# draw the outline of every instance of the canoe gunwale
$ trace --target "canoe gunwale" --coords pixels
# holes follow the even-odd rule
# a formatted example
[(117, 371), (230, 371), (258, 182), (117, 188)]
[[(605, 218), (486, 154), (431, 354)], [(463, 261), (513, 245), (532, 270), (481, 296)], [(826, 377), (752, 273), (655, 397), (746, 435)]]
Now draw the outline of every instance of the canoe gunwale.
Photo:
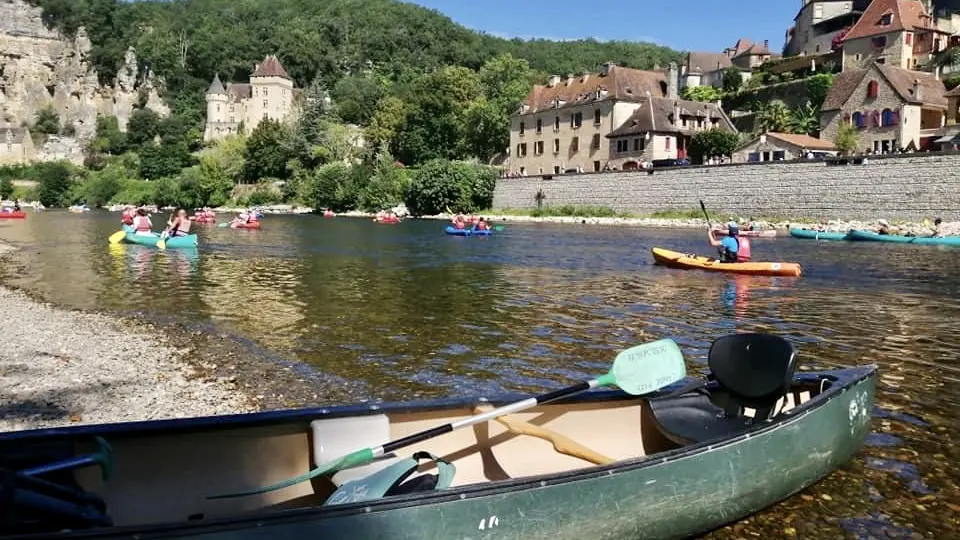
[[(796, 373), (793, 384), (814, 384), (826, 379), (833, 383), (821, 393), (770, 420), (753, 426), (731, 437), (721, 437), (648, 456), (556, 474), (532, 476), (493, 482), (467, 485), (440, 491), (429, 491), (371, 501), (331, 506), (278, 510), (265, 509), (240, 516), (212, 518), (199, 522), (180, 522), (161, 524), (123, 526), (74, 532), (62, 536), (71, 538), (147, 537), (158, 535), (199, 534), (214, 531), (224, 531), (362, 514), (377, 513), (412, 507), (488, 497), (632, 472), (674, 463), (735, 445), (794, 424), (876, 375), (878, 367), (872, 364), (843, 369)], [(50, 438), (75, 438), (86, 435), (108, 436), (112, 433), (127, 435), (218, 430), (228, 425), (243, 427), (288, 423), (299, 420), (306, 422), (322, 417), (331, 417), (410, 412), (441, 406), (470, 407), (477, 403), (477, 398), (448, 398), (442, 400), (291, 410), (186, 419), (176, 419), (43, 429), (0, 434), (0, 443)], [(577, 398), (563, 401), (616, 401), (631, 397), (618, 390), (591, 391)], [(511, 402), (520, 396), (499, 396), (494, 400), (483, 400), (495, 405)], [(686, 383), (690, 379), (670, 386), (649, 397), (661, 397)], [(708, 388), (719, 386), (714, 382)]]

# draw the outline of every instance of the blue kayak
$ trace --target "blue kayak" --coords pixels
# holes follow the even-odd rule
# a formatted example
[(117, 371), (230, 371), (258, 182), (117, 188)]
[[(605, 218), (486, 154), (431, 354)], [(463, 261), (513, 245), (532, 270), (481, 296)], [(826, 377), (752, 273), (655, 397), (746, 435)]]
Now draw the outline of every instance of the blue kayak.
[(849, 234), (851, 240), (858, 241), (871, 241), (897, 243), (906, 243), (922, 245), (937, 245), (960, 246), (960, 236), (932, 237), (923, 237), (896, 235), (887, 234), (883, 235), (869, 231), (859, 230), (852, 230)]
[(791, 228), (790, 231), (792, 237), (804, 239), (827, 240), (853, 240), (849, 237), (849, 233), (820, 231), (805, 229)]
[[(127, 234), (124, 237), (124, 242), (153, 247), (156, 247), (160, 239), (160, 235), (155, 233), (148, 235), (136, 234), (133, 228), (124, 224), (123, 229)], [(167, 248), (192, 248), (198, 246), (198, 237), (194, 234), (184, 236), (172, 237), (165, 239), (165, 244)]]
[(447, 226), (445, 230), (446, 234), (450, 235), (459, 236), (488, 236), (494, 233), (492, 229), (485, 230), (463, 229), (457, 229), (452, 226)]

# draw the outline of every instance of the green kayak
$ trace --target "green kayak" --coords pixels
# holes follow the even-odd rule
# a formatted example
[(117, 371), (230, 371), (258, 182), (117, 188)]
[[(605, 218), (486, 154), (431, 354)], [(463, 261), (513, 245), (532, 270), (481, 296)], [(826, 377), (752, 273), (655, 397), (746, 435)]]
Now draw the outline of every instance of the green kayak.
[(934, 237), (923, 237), (896, 235), (883, 235), (869, 231), (859, 230), (853, 230), (849, 232), (850, 240), (859, 241), (870, 241), (900, 243), (906, 243), (924, 245), (935, 245), (960, 246), (960, 236)]
[(792, 237), (803, 239), (828, 240), (851, 240), (848, 236), (849, 233), (833, 232), (819, 231), (807, 229), (791, 228), (790, 233)]
[[(136, 234), (131, 227), (124, 225), (123, 230), (127, 233), (124, 237), (124, 242), (135, 244), (156, 247), (160, 238), (159, 234), (146, 235)], [(165, 243), (167, 248), (190, 248), (198, 246), (198, 237), (194, 234), (186, 236), (167, 238)]]

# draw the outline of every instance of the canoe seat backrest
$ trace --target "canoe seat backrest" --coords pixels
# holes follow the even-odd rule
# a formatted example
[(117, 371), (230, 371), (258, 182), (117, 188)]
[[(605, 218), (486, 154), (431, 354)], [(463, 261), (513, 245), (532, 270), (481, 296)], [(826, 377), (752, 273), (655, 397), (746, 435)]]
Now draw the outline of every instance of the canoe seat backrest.
[(714, 341), (708, 354), (708, 361), (712, 374), (716, 381), (729, 391), (732, 404), (741, 410), (736, 412), (728, 410), (728, 413), (742, 414), (742, 408), (751, 408), (757, 410), (756, 419), (762, 419), (768, 417), (777, 403), (789, 390), (796, 368), (796, 351), (790, 342), (776, 335), (759, 333), (745, 333), (724, 336)]
[[(320, 466), (357, 450), (382, 445), (390, 441), (390, 424), (388, 415), (374, 415), (314, 420), (310, 424), (313, 440), (313, 460), (316, 466)], [(339, 486), (346, 482), (366, 477), (392, 464), (398, 459), (391, 454), (369, 464), (339, 471), (331, 479), (335, 485)]]

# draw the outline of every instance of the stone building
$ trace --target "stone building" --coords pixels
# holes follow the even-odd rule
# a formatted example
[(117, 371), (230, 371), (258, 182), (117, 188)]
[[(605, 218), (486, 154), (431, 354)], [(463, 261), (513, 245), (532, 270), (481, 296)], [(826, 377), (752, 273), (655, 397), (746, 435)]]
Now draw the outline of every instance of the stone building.
[(297, 92), (291, 79), (275, 55), (266, 56), (262, 63), (256, 65), (248, 83), (229, 83), (225, 86), (216, 74), (205, 96), (207, 107), (206, 123), (204, 133), (204, 141), (216, 140), (242, 131), (249, 133), (264, 119), (268, 118), (286, 122), (294, 113), (294, 102)]
[(36, 159), (36, 152), (29, 129), (22, 127), (9, 127), (0, 127), (0, 165), (13, 165), (26, 164), (32, 162)]
[(842, 37), (857, 21), (870, 3), (870, 0), (802, 0), (802, 4), (793, 24), (786, 33), (784, 52), (784, 56), (802, 56), (826, 54), (839, 47)]
[(934, 74), (907, 70), (887, 64), (873, 64), (865, 69), (849, 69), (837, 75), (821, 109), (821, 139), (833, 140), (841, 124), (845, 123), (857, 127), (860, 151), (880, 153), (892, 152), (901, 149), (922, 149), (933, 148), (933, 144), (942, 134), (946, 121), (947, 105), (946, 90), (943, 84)]
[(735, 150), (732, 157), (734, 163), (780, 161), (789, 160), (804, 159), (810, 154), (821, 156), (825, 154), (834, 155), (836, 151), (835, 145), (829, 141), (803, 134), (768, 132), (758, 136)]
[(718, 87), (722, 85), (724, 71), (732, 66), (739, 70), (743, 81), (749, 80), (753, 70), (766, 62), (781, 57), (769, 51), (769, 42), (755, 43), (748, 39), (741, 37), (733, 47), (729, 47), (720, 53), (704, 52), (689, 52), (680, 68), (679, 88), (703, 86), (711, 86)]
[(609, 158), (607, 164), (610, 168), (629, 170), (637, 168), (645, 162), (669, 159), (687, 159), (691, 138), (699, 132), (712, 129), (736, 133), (736, 128), (718, 104), (697, 102), (672, 98), (649, 97), (641, 100), (640, 105), (625, 123), (607, 135), (609, 142)]
[(875, 62), (913, 70), (926, 63), (932, 55), (947, 47), (949, 33), (939, 29), (921, 0), (873, 0), (850, 30), (843, 36), (843, 69), (863, 69)]

